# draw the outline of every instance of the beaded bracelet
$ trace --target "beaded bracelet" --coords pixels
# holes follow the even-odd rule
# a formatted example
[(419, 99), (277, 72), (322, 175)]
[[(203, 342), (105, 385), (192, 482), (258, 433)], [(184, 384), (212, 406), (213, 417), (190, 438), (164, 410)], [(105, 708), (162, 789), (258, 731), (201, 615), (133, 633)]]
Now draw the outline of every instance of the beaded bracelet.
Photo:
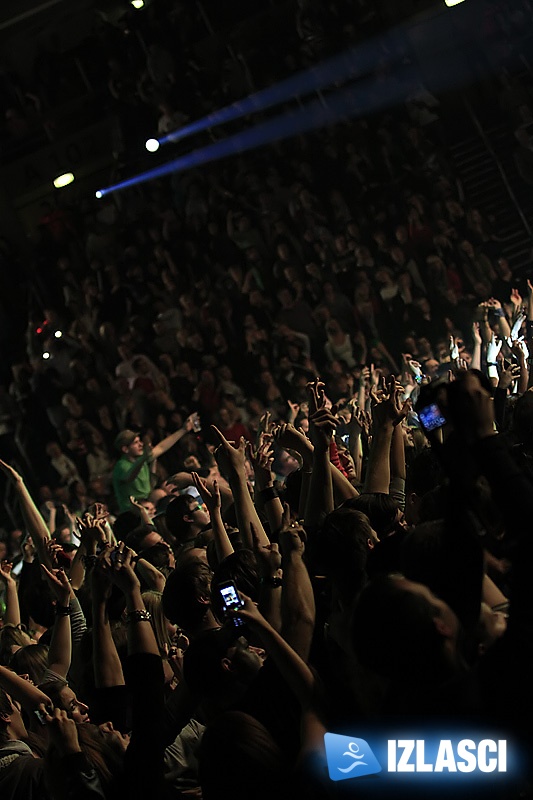
[(60, 606), (56, 605), (55, 610), (56, 617), (57, 616), (70, 616), (71, 612), (70, 607), (68, 606)]
[(150, 622), (152, 617), (151, 618), (151, 613), (144, 609), (142, 610), (135, 610), (131, 611), (126, 614), (126, 620), (129, 624), (129, 622), (142, 622), (146, 621)]

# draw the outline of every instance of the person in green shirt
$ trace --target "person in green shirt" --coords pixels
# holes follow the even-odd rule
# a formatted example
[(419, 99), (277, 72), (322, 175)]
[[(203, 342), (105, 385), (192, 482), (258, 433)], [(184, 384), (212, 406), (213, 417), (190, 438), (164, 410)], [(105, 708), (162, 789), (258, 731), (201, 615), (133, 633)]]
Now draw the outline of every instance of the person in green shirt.
[(186, 434), (194, 430), (198, 430), (198, 416), (195, 412), (189, 416), (182, 427), (153, 447), (143, 444), (139, 435), (131, 430), (124, 430), (119, 433), (114, 442), (116, 449), (122, 454), (113, 469), (113, 487), (118, 506), (119, 512), (131, 509), (130, 497), (140, 500), (148, 498), (152, 489), (150, 465), (159, 457), (171, 448)]

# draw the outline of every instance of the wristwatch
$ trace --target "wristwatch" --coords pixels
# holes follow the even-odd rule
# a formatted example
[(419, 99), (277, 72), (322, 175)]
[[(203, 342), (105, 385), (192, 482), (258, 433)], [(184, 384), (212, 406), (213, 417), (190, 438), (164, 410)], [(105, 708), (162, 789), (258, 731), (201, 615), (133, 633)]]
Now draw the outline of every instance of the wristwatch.
[(264, 585), (267, 585), (273, 588), (277, 588), (282, 586), (283, 582), (282, 578), (277, 576), (272, 576), (268, 577), (262, 577), (259, 582)]

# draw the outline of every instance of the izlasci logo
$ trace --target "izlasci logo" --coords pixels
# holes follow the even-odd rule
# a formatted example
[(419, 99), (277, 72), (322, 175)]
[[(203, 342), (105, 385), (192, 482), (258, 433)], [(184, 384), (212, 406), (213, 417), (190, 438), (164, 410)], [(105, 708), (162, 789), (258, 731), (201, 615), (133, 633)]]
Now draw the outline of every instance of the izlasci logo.
[(427, 778), (471, 774), (483, 775), (507, 772), (507, 742), (504, 738), (496, 740), (485, 738), (478, 741), (471, 739), (389, 739), (374, 745), (374, 750), (378, 753), (377, 757), (366, 739), (329, 733), (325, 733), (325, 745), (329, 776), (334, 781), (377, 774), (382, 772), (391, 777), (398, 773), (408, 773), (414, 776), (423, 774)]
[(381, 767), (367, 742), (363, 739), (329, 733), (325, 733), (325, 740), (326, 753), (329, 775), (332, 780), (337, 781), (353, 777), (358, 777), (376, 774), (381, 772)]

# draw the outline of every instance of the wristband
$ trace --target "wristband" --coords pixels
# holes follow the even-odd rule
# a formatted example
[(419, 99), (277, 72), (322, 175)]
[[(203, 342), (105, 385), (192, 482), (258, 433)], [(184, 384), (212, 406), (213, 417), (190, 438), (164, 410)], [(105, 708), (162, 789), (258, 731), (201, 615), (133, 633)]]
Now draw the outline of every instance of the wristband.
[(150, 612), (144, 609), (142, 610), (135, 610), (131, 611), (126, 614), (126, 620), (128, 623), (133, 622), (143, 622), (145, 621), (150, 622), (152, 618)]
[(277, 576), (271, 577), (264, 577), (260, 578), (260, 584), (269, 586), (273, 588), (278, 588), (282, 586), (283, 582), (282, 578)]
[(62, 606), (56, 605), (55, 610), (55, 612), (56, 616), (60, 616), (62, 617), (66, 616), (70, 616), (71, 612), (71, 611), (69, 606)]
[(494, 315), (498, 317), (505, 317), (505, 313), (503, 309), (499, 308), (492, 308), (491, 310)]
[(498, 366), (497, 363), (498, 362), (488, 362), (486, 363), (487, 367)]
[(85, 565), (86, 569), (92, 569), (96, 564), (98, 560), (98, 556), (94, 554), (90, 555), (82, 556), (82, 563)]
[(271, 486), (266, 488), (259, 491), (258, 495), (261, 500), (265, 503), (269, 501), (279, 497), (279, 493), (275, 487)]

